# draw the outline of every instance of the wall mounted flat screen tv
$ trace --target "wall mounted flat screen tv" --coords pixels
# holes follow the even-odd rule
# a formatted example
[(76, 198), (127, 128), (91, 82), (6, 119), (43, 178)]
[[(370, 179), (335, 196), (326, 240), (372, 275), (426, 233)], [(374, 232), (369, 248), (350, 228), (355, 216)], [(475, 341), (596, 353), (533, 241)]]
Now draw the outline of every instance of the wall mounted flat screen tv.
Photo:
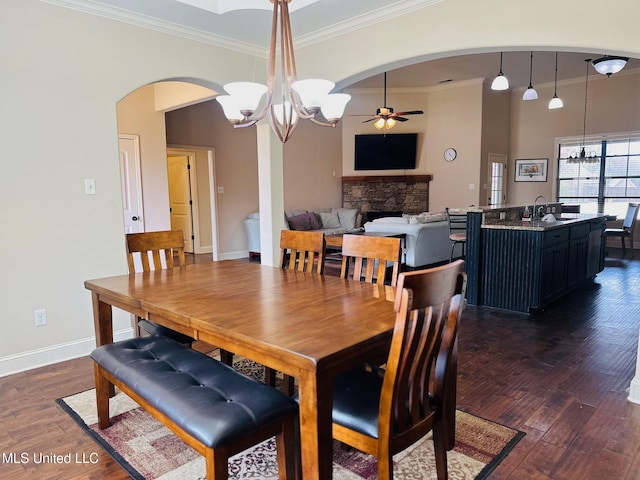
[(379, 170), (402, 169), (416, 169), (417, 145), (417, 133), (408, 133), (406, 134), (367, 134), (355, 135), (355, 170)]

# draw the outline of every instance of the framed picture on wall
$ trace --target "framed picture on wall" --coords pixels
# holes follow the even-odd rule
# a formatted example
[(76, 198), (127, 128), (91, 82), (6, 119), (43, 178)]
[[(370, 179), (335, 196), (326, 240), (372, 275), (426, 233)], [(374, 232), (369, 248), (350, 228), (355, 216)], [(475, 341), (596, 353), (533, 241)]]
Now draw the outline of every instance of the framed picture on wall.
[(516, 159), (515, 164), (515, 182), (547, 182), (548, 158), (534, 158), (532, 159)]

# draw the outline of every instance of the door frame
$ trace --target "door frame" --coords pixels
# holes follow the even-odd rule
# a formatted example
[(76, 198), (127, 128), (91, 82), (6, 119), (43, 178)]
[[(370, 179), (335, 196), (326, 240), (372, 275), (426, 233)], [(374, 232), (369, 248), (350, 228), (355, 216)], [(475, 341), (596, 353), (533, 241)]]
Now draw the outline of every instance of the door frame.
[[(186, 158), (186, 163), (187, 185), (189, 198), (188, 203), (188, 227), (190, 231), (189, 240), (185, 240), (185, 253), (201, 253), (199, 237), (196, 233), (200, 231), (198, 221), (199, 213), (198, 196), (196, 178), (196, 169), (195, 152), (177, 152), (167, 148), (167, 162), (169, 181), (170, 186), (173, 180), (169, 166), (170, 158), (177, 157)], [(172, 207), (171, 187), (169, 187), (170, 213), (171, 225), (174, 226)]]
[[(181, 155), (188, 155), (191, 167), (190, 174), (191, 189), (193, 205), (192, 212), (194, 236), (194, 254), (211, 253), (214, 261), (219, 260), (218, 238), (217, 193), (215, 171), (215, 150), (211, 147), (205, 147), (181, 145), (173, 145), (167, 145), (166, 152), (166, 157), (170, 154)], [(197, 176), (206, 174), (203, 172), (198, 172), (195, 159), (197, 151), (207, 152), (207, 173), (209, 180), (209, 195), (210, 199), (212, 239), (211, 251), (207, 248), (203, 247), (200, 242), (200, 237), (196, 232), (200, 229), (197, 187)]]

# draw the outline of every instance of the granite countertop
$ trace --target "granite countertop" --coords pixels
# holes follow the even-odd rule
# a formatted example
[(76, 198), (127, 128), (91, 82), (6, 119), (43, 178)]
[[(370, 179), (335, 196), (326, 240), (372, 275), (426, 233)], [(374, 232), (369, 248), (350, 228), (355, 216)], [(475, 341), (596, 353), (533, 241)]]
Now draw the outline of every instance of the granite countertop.
[(573, 214), (565, 213), (556, 218), (555, 222), (544, 222), (537, 218), (526, 222), (519, 220), (491, 220), (483, 224), (481, 228), (496, 229), (526, 230), (535, 231), (544, 231), (577, 224), (599, 218), (607, 219), (607, 216), (602, 214), (590, 214), (586, 213), (580, 214)]

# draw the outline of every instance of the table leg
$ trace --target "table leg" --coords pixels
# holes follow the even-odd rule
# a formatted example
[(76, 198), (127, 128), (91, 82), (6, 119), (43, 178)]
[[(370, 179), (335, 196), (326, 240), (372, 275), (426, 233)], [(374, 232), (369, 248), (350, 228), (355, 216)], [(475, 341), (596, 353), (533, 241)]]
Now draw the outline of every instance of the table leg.
[[(99, 299), (99, 295), (95, 292), (92, 292), (92, 298), (94, 322), (94, 329), (96, 337), (96, 346), (101, 346), (113, 342), (112, 305), (103, 302)], [(109, 390), (109, 397), (115, 396), (115, 387), (110, 383)]]
[(314, 374), (302, 374), (298, 380), (300, 411), (300, 434), (302, 469), (302, 479), (307, 480), (330, 480), (332, 476), (332, 401), (333, 397), (331, 377), (325, 376), (318, 376)]
[(96, 338), (96, 345), (101, 346), (108, 343), (113, 343), (112, 309), (110, 305), (101, 301), (97, 293), (93, 292), (92, 296), (94, 323), (94, 327)]

